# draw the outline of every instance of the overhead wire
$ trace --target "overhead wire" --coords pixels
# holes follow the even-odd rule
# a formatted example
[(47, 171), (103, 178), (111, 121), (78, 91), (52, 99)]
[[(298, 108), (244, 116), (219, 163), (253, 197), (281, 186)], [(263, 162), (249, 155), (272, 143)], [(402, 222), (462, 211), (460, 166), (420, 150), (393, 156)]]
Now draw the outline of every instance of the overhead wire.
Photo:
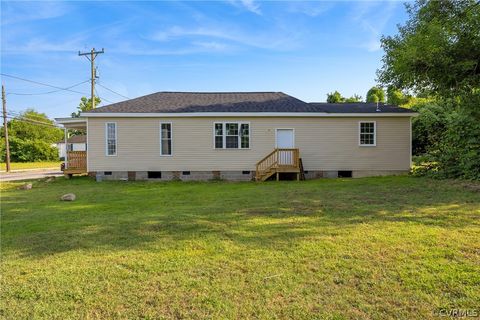
[(50, 122), (42, 121), (33, 118), (33, 119), (28, 117), (21, 114), (11, 113), (12, 112), (7, 112), (8, 116), (6, 117), (9, 118), (28, 121), (40, 124), (43, 124), (57, 127), (59, 127), (54, 124)]
[(97, 89), (95, 87), (94, 91), (95, 89), (95, 95), (100, 98), (102, 104), (103, 101), (109, 102), (107, 103), (115, 103), (105, 98), (100, 96), (98, 93)]
[[(80, 94), (88, 96), (89, 95), (76, 90), (72, 90), (72, 88), (76, 87), (82, 84), (90, 81), (91, 80), (86, 80), (64, 88), (57, 86), (37, 81), (16, 76), (4, 73), (0, 73), (0, 75), (11, 78), (23, 81), (53, 88), (58, 89), (50, 91), (39, 93), (29, 93), (9, 92), (6, 94), (15, 95), (27, 96), (34, 95), (42, 95), (49, 94), (61, 91), (66, 91)], [(101, 87), (107, 90), (124, 98), (129, 99), (128, 97), (121, 94), (107, 87), (97, 83)], [(95, 87), (95, 92), (97, 96), (102, 100), (100, 101), (105, 101), (109, 103), (116, 103), (106, 98), (100, 96)], [(20, 116), (19, 114), (16, 116)]]
[(50, 123), (41, 122), (28, 119), (27, 119), (20, 117), (10, 116), (8, 116), (5, 118), (13, 120), (17, 120), (25, 122), (32, 124), (48, 126), (58, 128), (62, 128), (58, 126)]
[(45, 117), (41, 115), (31, 114), (25, 115), (25, 113), (17, 112), (19, 111), (10, 110), (6, 112), (8, 113), (7, 114), (15, 116), (18, 116), (27, 118), (28, 117), (38, 121), (41, 121), (45, 119)]
[(70, 88), (64, 88), (52, 85), (37, 81), (24, 78), (11, 75), (3, 73), (0, 73), (0, 75), (7, 77), (24, 81), (36, 84), (54, 88), (56, 89), (63, 90), (71, 92), (78, 93), (83, 95), (87, 95), (84, 93), (79, 91), (68, 89)]
[(99, 83), (97, 83), (97, 85), (115, 94), (117, 94), (117, 95), (127, 99), (131, 99), (130, 98), (119, 93)]
[(7, 92), (7, 95), (18, 95), (23, 96), (38, 95), (42, 95), (54, 93), (59, 92), (64, 90), (68, 90), (75, 87), (87, 82), (91, 81), (90, 80), (86, 80), (68, 87), (51, 91), (39, 93), (23, 93), (11, 92)]

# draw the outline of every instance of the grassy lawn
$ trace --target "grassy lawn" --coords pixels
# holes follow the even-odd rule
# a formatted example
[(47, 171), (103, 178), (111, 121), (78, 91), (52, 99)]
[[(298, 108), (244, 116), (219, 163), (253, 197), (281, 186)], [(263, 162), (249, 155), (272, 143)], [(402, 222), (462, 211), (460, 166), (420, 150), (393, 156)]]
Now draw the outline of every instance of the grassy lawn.
[[(45, 168), (56, 168), (60, 169), (60, 166), (61, 162), (59, 161), (53, 161), (51, 162), (35, 162), (15, 163), (11, 163), (11, 170), (36, 169)], [(0, 163), (0, 170), (5, 172), (6, 168), (6, 164), (4, 163)]]
[[(407, 177), (385, 177), (381, 178), (321, 180), (303, 182), (239, 183), (216, 182), (202, 183), (95, 182), (86, 178), (35, 183), (33, 190), (16, 190), (17, 184), (2, 184), (2, 218), (1, 315), (7, 319), (161, 319), (166, 318), (211, 319), (273, 319), (401, 319), (438, 318), (433, 312), (439, 308), (479, 308), (480, 294), (480, 195), (478, 185)], [(78, 201), (67, 203), (58, 200), (66, 192), (75, 192)]]

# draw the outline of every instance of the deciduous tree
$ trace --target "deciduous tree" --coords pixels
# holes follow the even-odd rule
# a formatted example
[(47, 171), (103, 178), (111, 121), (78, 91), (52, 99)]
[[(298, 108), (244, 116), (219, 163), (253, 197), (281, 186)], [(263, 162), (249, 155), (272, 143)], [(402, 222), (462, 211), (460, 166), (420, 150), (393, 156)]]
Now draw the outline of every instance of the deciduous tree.
[[(77, 108), (77, 112), (74, 112), (70, 115), (73, 117), (80, 117), (80, 113), (82, 112), (86, 112), (87, 111), (92, 110), (92, 99), (90, 98), (82, 97), (78, 107)], [(101, 103), (101, 99), (99, 97), (95, 97), (95, 106), (97, 106)]]
[[(17, 117), (8, 122), (9, 136), (11, 156), (11, 161), (22, 162), (49, 160), (54, 160), (58, 159), (58, 151), (52, 145), (60, 140), (64, 135), (63, 130), (59, 128), (54, 127), (54, 122), (48, 118), (45, 114), (39, 113), (32, 109), (28, 109)], [(0, 159), (3, 161), (4, 156), (3, 143), (2, 143)], [(3, 130), (1, 130), (1, 140), (4, 141)]]
[(376, 72), (381, 85), (435, 97), (438, 107), (417, 108), (421, 115), (414, 123), (414, 132), (431, 135), (435, 137), (414, 137), (414, 140), (426, 142), (425, 150), (435, 166), (435, 170), (430, 170), (430, 174), (443, 177), (457, 177), (471, 179), (480, 179), (480, 4), (473, 0), (446, 0), (436, 1), (418, 0), (413, 4), (405, 4), (409, 17), (406, 23), (399, 27), (398, 33), (393, 36), (384, 36), (381, 40), (384, 51), (382, 68)]
[(384, 91), (381, 88), (374, 86), (367, 92), (366, 98), (366, 102), (374, 103), (379, 102), (385, 103), (385, 95)]
[(329, 93), (327, 95), (327, 102), (330, 103), (340, 103), (344, 102), (345, 98), (343, 97), (342, 96), (338, 91), (333, 91), (335, 92)]

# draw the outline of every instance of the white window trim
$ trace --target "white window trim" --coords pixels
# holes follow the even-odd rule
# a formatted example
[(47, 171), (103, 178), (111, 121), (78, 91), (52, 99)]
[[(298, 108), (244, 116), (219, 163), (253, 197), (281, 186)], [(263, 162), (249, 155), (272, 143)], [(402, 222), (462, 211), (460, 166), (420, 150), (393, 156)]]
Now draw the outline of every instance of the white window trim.
[[(213, 124), (213, 149), (216, 150), (250, 150), (251, 148), (251, 126), (250, 122), (242, 121), (215, 121)], [(238, 139), (239, 147), (237, 148), (226, 148), (226, 126), (227, 122), (229, 124), (238, 124), (238, 132), (239, 130)], [(247, 124), (249, 128), (249, 147), (247, 148), (241, 148), (241, 137), (240, 133), (241, 125), (243, 124)], [(222, 124), (222, 148), (216, 148), (215, 141), (216, 133), (215, 128), (216, 124)]]
[[(173, 156), (173, 126), (172, 122), (168, 122), (162, 121), (161, 123), (160, 121), (159, 128), (160, 130), (159, 134), (160, 144), (159, 142), (160, 148), (160, 156), (165, 157), (169, 157)], [(162, 137), (162, 124), (170, 124), (170, 137), (171, 145), (170, 154), (163, 154), (162, 151), (163, 150), (162, 145), (163, 142)]]
[[(106, 122), (105, 125), (105, 152), (106, 156), (110, 157), (117, 156), (118, 152), (118, 129), (117, 122)], [(108, 155), (108, 125), (110, 124), (114, 124), (115, 126), (115, 154), (110, 155), (109, 153)]]
[[(225, 146), (225, 138), (223, 132), (225, 125), (221, 122), (214, 122), (213, 125), (213, 149), (216, 150), (223, 150)], [(216, 125), (218, 124), (222, 124), (222, 148), (217, 148), (216, 145)]]
[(293, 148), (297, 148), (294, 146), (296, 145), (295, 140), (295, 128), (276, 128), (275, 131), (275, 148), (278, 148), (278, 130), (292, 130), (293, 132)]
[[(376, 121), (359, 121), (358, 124), (358, 145), (361, 147), (376, 147), (377, 141), (377, 128)], [(361, 144), (361, 124), (364, 123), (373, 123), (374, 125), (374, 143), (372, 144)]]

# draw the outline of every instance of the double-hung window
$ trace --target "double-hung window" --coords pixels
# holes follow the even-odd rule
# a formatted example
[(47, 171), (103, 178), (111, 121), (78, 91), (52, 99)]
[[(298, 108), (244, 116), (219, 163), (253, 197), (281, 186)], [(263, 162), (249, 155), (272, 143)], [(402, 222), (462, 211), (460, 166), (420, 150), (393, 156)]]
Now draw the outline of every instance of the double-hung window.
[(250, 146), (250, 132), (249, 123), (233, 122), (224, 122), (220, 123), (214, 123), (214, 144), (216, 149), (248, 149)]
[(116, 156), (117, 154), (117, 127), (116, 123), (111, 122), (113, 123), (106, 123), (106, 154), (109, 156)]
[(214, 131), (215, 139), (214, 144), (215, 142), (215, 148), (219, 149), (223, 148), (223, 132), (224, 132), (223, 128), (224, 124), (222, 123), (215, 123)]
[(172, 155), (172, 124), (170, 123), (160, 123), (160, 154), (163, 155)]
[(225, 147), (228, 149), (238, 149), (239, 147), (239, 124), (237, 123), (225, 123), (225, 136), (226, 134), (225, 143)]
[(359, 145), (362, 146), (376, 146), (376, 122), (372, 121), (366, 122), (361, 121), (363, 122), (359, 122)]

